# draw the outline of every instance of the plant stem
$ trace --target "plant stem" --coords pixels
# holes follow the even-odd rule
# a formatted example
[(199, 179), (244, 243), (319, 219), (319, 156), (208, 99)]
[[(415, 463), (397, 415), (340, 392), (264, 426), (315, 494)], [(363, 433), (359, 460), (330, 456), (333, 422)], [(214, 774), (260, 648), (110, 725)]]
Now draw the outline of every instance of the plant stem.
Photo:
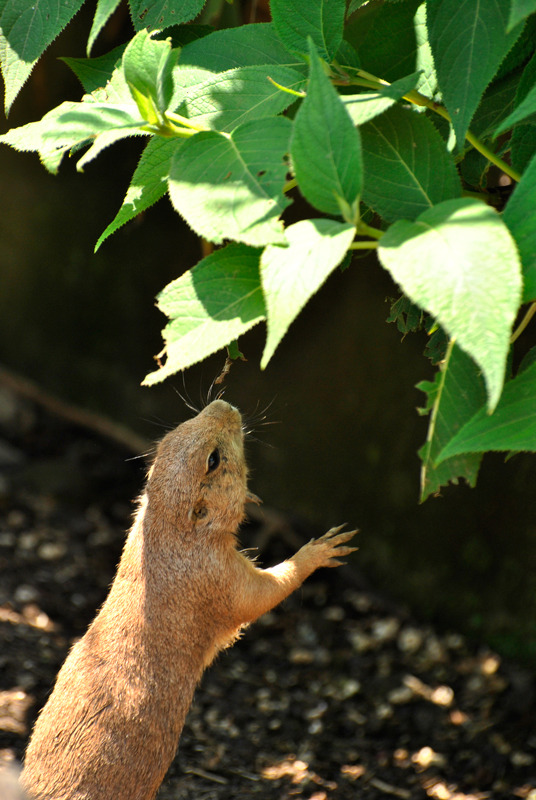
[(519, 182), (521, 178), (521, 175), (502, 159), (497, 156), (469, 130), (466, 132), (466, 138), (468, 142), (491, 162), (494, 164), (515, 181)]
[(357, 242), (353, 242), (349, 247), (350, 250), (377, 249), (379, 242), (377, 241), (359, 241)]
[(376, 228), (370, 226), (361, 220), (357, 223), (356, 229), (357, 233), (361, 235), (366, 235), (371, 237), (375, 239), (379, 239), (383, 236), (384, 232)]
[(510, 344), (514, 343), (528, 325), (533, 316), (536, 314), (536, 302), (533, 302), (530, 306), (522, 320), (512, 335), (510, 339)]
[(297, 180), (294, 178), (287, 181), (287, 182), (283, 187), (282, 191), (285, 193), (289, 191), (297, 186)]
[(165, 116), (167, 120), (177, 124), (183, 127), (189, 128), (196, 132), (204, 131), (208, 130), (205, 126), (199, 125), (194, 123), (190, 120), (183, 116), (172, 112), (166, 112)]
[[(468, 142), (487, 159), (501, 170), (513, 180), (519, 182), (521, 175), (491, 150), (469, 130), (464, 134)], [(452, 121), (449, 113), (444, 107), (422, 94), (416, 90), (412, 90), (404, 95), (404, 99), (416, 105), (425, 107), (441, 116), (450, 123)], [(349, 79), (345, 84), (360, 85), (365, 85), (369, 88), (374, 88), (380, 91), (383, 87), (391, 85), (388, 82), (362, 70), (356, 70), (359, 79)], [(342, 81), (334, 81), (337, 83), (342, 83)]]

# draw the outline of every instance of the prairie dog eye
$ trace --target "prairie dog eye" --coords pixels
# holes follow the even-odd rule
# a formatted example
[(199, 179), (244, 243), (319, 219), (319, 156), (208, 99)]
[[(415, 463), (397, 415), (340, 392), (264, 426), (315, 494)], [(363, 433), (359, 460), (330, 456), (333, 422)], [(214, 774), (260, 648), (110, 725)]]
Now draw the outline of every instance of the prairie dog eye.
[(207, 468), (206, 470), (207, 474), (216, 470), (220, 463), (220, 454), (218, 449), (216, 448), (209, 456), (207, 460)]

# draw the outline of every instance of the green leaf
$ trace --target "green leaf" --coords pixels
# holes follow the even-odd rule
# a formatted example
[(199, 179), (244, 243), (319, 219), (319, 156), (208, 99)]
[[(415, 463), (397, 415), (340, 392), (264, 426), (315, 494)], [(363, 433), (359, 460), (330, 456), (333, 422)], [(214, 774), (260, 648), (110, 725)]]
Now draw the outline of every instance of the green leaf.
[(160, 356), (167, 355), (165, 365), (145, 377), (144, 385), (152, 385), (178, 371), (185, 369), (231, 343), (253, 326), (265, 319), (265, 305), (260, 281), (259, 268), (260, 250), (247, 247), (242, 244), (230, 244), (200, 261), (195, 267), (167, 286), (158, 297), (158, 308), (171, 319), (162, 333), (166, 345)]
[(162, 29), (170, 26), (188, 22), (196, 17), (201, 12), (206, 0), (129, 0), (131, 15), (134, 27), (136, 31), (143, 29)]
[(64, 154), (73, 147), (92, 139), (105, 131), (121, 129), (123, 136), (129, 136), (145, 123), (135, 116), (136, 107), (132, 105), (109, 105), (97, 103), (77, 103), (65, 102), (44, 116), (42, 120), (13, 129), (0, 137), (0, 141), (11, 146), (20, 151), (36, 151), (49, 171), (56, 172)]
[[(525, 170), (532, 157), (536, 152), (536, 114), (526, 120), (524, 124), (517, 125), (514, 129), (510, 141), (512, 166), (521, 173)], [(536, 83), (536, 55), (534, 55), (525, 67), (517, 88), (515, 96), (515, 107), (519, 106)]]
[(13, 102), (30, 74), (36, 62), (43, 52), (59, 34), (79, 9), (84, 0), (63, 0), (57, 3), (52, 3), (48, 0), (4, 0), (0, 5), (0, 63), (5, 86), (5, 112), (8, 116)]
[(364, 181), (363, 200), (388, 222), (401, 218), (414, 219), (426, 209), (442, 201), (461, 195), (461, 185), (455, 166), (443, 140), (432, 123), (422, 114), (394, 105), (380, 116), (364, 125), (361, 129), (364, 170)]
[(172, 48), (184, 48), (192, 42), (205, 38), (215, 30), (212, 26), (205, 24), (188, 23), (169, 26), (161, 31), (155, 31), (153, 38), (158, 39), (165, 39), (170, 38), (172, 43)]
[(263, 120), (256, 120), (240, 126), (230, 135), (213, 132), (202, 132), (185, 141), (173, 159), (169, 182), (169, 192), (174, 207), (199, 235), (215, 243), (220, 243), (225, 239), (239, 240), (254, 247), (284, 240), (283, 227), (278, 218), (289, 202), (282, 191), (285, 182), (287, 167), (283, 159), (288, 150), (288, 142), (291, 125), (287, 119), (279, 117)]
[(428, 30), (426, 16), (426, 4), (424, 1), (416, 11), (414, 21), (416, 44), (416, 58), (415, 69), (422, 71), (417, 86), (417, 90), (426, 96), (433, 99), (438, 95), (437, 77), (432, 53), (428, 37)]
[(497, 136), (511, 128), (518, 123), (525, 120), (532, 115), (536, 114), (536, 85), (534, 85), (522, 101), (513, 111), (497, 128), (494, 135)]
[(536, 300), (536, 227), (534, 219), (536, 204), (536, 154), (532, 159), (510, 199), (504, 211), (504, 221), (511, 232), (516, 242), (522, 262), (524, 286), (523, 297), (524, 302)]
[[(423, 0), (408, 0), (404, 2), (389, 4), (373, 0), (358, 10), (349, 21), (344, 32), (345, 39), (356, 49), (363, 69), (388, 81), (392, 82), (424, 66), (416, 63), (417, 52), (416, 25), (415, 15)], [(422, 31), (419, 39), (422, 44)]]
[(400, 220), (390, 227), (379, 242), (378, 253), (381, 262), (412, 301), (433, 315), (449, 335), (482, 369), (486, 383), (490, 411), (497, 405), (504, 380), (511, 330), (520, 302), (522, 286), (520, 265), (516, 245), (497, 211), (477, 200), (464, 198), (445, 201), (421, 214), (415, 222)]
[(258, 23), (215, 31), (202, 39), (191, 42), (182, 49), (179, 64), (197, 66), (216, 72), (220, 72), (239, 67), (258, 65), (277, 64), (282, 66), (303, 67), (303, 61), (290, 55), (279, 39), (272, 23)]
[(355, 234), (355, 226), (326, 219), (308, 219), (291, 225), (286, 229), (287, 247), (271, 245), (266, 248), (261, 258), (261, 278), (266, 302), (268, 331), (267, 340), (261, 362), (261, 369), (265, 368), (290, 325), (311, 297), (343, 259)]
[(441, 463), (446, 459), (464, 453), (476, 453), (490, 450), (499, 451), (536, 451), (536, 363), (533, 363), (506, 384), (500, 401), (492, 415), (488, 414), (485, 407), (481, 408), (444, 447), (437, 458), (437, 462)]
[(172, 158), (184, 141), (180, 139), (167, 139), (159, 137), (152, 137), (143, 152), (120, 209), (113, 220), (102, 233), (95, 246), (95, 253), (104, 241), (120, 227), (151, 206), (164, 196), (167, 190), (167, 181), (170, 171)]
[[(167, 109), (173, 95), (173, 82), (172, 71), (178, 56), (178, 50), (172, 50), (170, 40), (153, 40), (146, 31), (142, 30), (130, 42), (123, 55), (122, 63), (125, 79), (144, 119), (154, 123), (158, 123), (160, 117)], [(145, 109), (152, 106), (156, 111), (156, 119), (152, 119)]]
[(510, 139), (512, 167), (522, 174), (526, 169), (531, 160), (536, 153), (536, 118), (533, 123), (518, 125), (514, 130)]
[(76, 166), (77, 172), (83, 172), (87, 164), (94, 159), (106, 148), (118, 141), (131, 136), (146, 136), (145, 132), (141, 130), (137, 125), (132, 128), (122, 128), (106, 130), (96, 135), (91, 145), (77, 162)]
[(436, 374), (434, 382), (423, 381), (416, 387), (427, 394), (426, 412), (431, 412), (428, 434), (426, 443), (419, 452), (422, 460), (421, 477), (421, 502), (425, 501), (429, 495), (438, 493), (441, 487), (451, 482), (457, 483), (461, 476), (474, 488), (481, 460), (481, 455), (472, 454), (452, 457), (439, 466), (434, 463), (440, 451), (485, 402), (486, 396), (484, 382), (474, 361), (459, 348), (451, 342), (445, 358)]
[(87, 93), (92, 93), (97, 90), (103, 88), (112, 77), (114, 71), (121, 61), (126, 45), (119, 45), (107, 54), (93, 58), (75, 58), (65, 57), (60, 60), (67, 64), (77, 77)]
[(291, 54), (295, 52), (305, 55), (309, 52), (308, 39), (312, 40), (321, 57), (329, 62), (334, 58), (343, 40), (343, 29), (346, 6), (345, 0), (291, 0), (271, 0), (270, 7), (274, 26), (280, 39)]
[(498, 124), (513, 110), (516, 90), (519, 80), (519, 75), (513, 73), (500, 80), (495, 80), (487, 89), (473, 117), (471, 125), (472, 132), (481, 139), (490, 139), (494, 134)]
[(86, 53), (89, 56), (94, 43), (100, 32), (108, 20), (117, 8), (119, 6), (120, 0), (98, 0), (96, 9), (92, 25), (88, 39)]
[(341, 215), (341, 207), (347, 208), (351, 218), (346, 220), (355, 223), (362, 186), (362, 170), (360, 138), (339, 96), (324, 73), (320, 60), (312, 48), (310, 56), (310, 77), (306, 96), (295, 117), (290, 147), (293, 170), (302, 194), (313, 206), (328, 214)]
[(511, 5), (510, 14), (508, 19), (507, 30), (510, 31), (520, 22), (528, 16), (536, 11), (536, 0), (511, 0)]
[(355, 126), (360, 126), (387, 110), (410, 91), (416, 88), (420, 73), (414, 73), (384, 87), (379, 92), (364, 92), (354, 95), (342, 95), (341, 99)]
[(437, 76), (444, 103), (449, 111), (459, 149), (463, 146), (466, 133), (474, 113), (487, 86), (497, 71), (502, 61), (515, 42), (520, 33), (519, 26), (506, 35), (506, 26), (511, 0), (427, 0), (427, 16), (429, 39), (435, 63)]
[(410, 332), (414, 332), (421, 329), (424, 315), (422, 310), (409, 300), (405, 295), (401, 295), (398, 300), (391, 302), (390, 313), (386, 320), (389, 323), (396, 323), (398, 330), (403, 334), (403, 338)]
[(274, 116), (282, 112), (296, 99), (277, 88), (267, 79), (271, 78), (279, 84), (299, 91), (305, 82), (300, 73), (292, 69), (275, 65), (253, 65), (229, 70), (215, 75), (200, 83), (195, 83), (184, 90), (177, 112), (203, 126), (221, 131), (229, 131), (241, 124), (250, 120)]

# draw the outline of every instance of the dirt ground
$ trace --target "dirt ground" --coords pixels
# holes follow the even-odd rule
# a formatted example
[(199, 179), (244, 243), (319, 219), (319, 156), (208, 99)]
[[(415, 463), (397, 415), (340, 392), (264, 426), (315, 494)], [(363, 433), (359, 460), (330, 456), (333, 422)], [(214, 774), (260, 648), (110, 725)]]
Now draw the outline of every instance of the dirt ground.
[[(280, 607), (261, 619), (208, 670), (196, 694), (176, 757), (159, 793), (160, 800), (243, 800), (254, 797), (270, 800), (341, 800), (390, 798), (453, 800), (522, 798), (536, 800), (536, 680), (528, 668), (502, 659), (484, 645), (469, 641), (455, 631), (435, 630), (375, 591), (349, 567), (322, 571)], [(77, 426), (0, 384), (0, 764), (21, 759), (34, 717), (45, 700), (72, 640), (82, 634), (106, 595), (130, 520), (133, 499), (143, 485), (144, 461), (130, 459), (127, 450), (90, 430)], [(243, 546), (258, 546), (265, 566), (276, 562), (319, 531), (307, 530), (267, 509), (241, 533)]]

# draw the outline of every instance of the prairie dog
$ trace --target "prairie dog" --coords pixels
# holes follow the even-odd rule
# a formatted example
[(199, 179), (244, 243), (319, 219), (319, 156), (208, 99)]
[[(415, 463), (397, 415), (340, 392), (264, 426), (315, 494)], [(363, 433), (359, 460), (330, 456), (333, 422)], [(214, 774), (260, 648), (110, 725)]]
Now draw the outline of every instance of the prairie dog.
[(161, 440), (108, 597), (83, 638), (74, 645), (59, 673), (52, 694), (37, 719), (26, 754), (21, 783), (33, 799), (44, 800), (153, 800), (173, 757), (197, 683), (217, 652), (233, 643), (243, 626), (277, 605), (319, 567), (340, 565), (339, 559), (356, 549), (345, 545), (354, 534), (335, 529), (303, 546), (293, 557), (269, 569), (260, 569), (238, 550), (236, 534), (248, 500), (259, 501), (248, 492), (241, 414), (225, 401), (216, 399), (195, 417), (178, 426)]

